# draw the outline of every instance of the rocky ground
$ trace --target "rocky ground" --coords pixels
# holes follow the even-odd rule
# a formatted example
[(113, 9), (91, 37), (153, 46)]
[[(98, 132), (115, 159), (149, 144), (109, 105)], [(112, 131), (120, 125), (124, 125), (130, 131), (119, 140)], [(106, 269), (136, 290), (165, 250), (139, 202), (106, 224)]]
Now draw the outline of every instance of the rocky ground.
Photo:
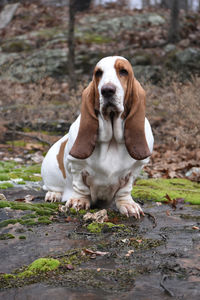
[[(127, 219), (121, 216), (112, 209), (108, 209), (108, 219), (101, 224), (90, 221), (84, 221), (85, 210), (77, 214), (72, 210), (66, 214), (59, 212), (58, 204), (46, 204), (42, 201), (45, 194), (31, 190), (25, 191), (12, 189), (5, 192), (8, 201), (0, 200), (1, 230), (0, 240), (1, 266), (0, 283), (1, 289), (0, 296), (7, 299), (24, 299), (31, 294), (32, 299), (37, 299), (39, 294), (41, 299), (46, 299), (50, 296), (59, 299), (67, 295), (73, 299), (78, 299), (81, 294), (82, 299), (117, 299), (126, 298), (148, 299), (150, 292), (153, 299), (168, 299), (172, 297), (176, 299), (199, 299), (200, 293), (200, 287), (199, 283), (200, 271), (198, 265), (199, 258), (200, 240), (199, 228), (200, 224), (199, 207), (180, 203), (173, 209), (170, 204), (163, 204), (150, 201), (143, 203), (143, 209), (146, 215), (141, 220)], [(24, 197), (27, 192), (35, 197), (30, 203), (23, 202)], [(17, 220), (15, 224), (12, 220)]]
[[(199, 283), (200, 271), (198, 266), (200, 245), (200, 220), (199, 209), (200, 189), (199, 184), (183, 179), (139, 179), (133, 188), (132, 197), (142, 205), (145, 216), (139, 220), (123, 217), (116, 211), (114, 205), (106, 210), (92, 209), (89, 215), (83, 210), (77, 212), (72, 209), (65, 212), (61, 203), (45, 203), (39, 171), (40, 165), (25, 166), (16, 162), (1, 162), (0, 184), (0, 250), (1, 262), (0, 285), (0, 296), (6, 299), (27, 299), (28, 295), (33, 299), (46, 299), (54, 296), (58, 299), (62, 299), (66, 294), (73, 299), (83, 298), (96, 299), (135, 299), (148, 299), (150, 291), (152, 299), (168, 299), (172, 297), (176, 299), (199, 299), (200, 293), (200, 287)], [(145, 178), (145, 173), (140, 175)]]

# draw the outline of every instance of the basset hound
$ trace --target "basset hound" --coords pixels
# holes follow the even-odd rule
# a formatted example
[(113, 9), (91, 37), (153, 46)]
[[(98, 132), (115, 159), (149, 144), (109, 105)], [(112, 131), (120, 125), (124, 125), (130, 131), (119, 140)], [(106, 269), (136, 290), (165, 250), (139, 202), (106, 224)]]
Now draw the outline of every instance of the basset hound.
[(66, 209), (71, 207), (77, 210), (82, 209), (88, 209), (99, 202), (104, 206), (108, 205), (114, 200), (117, 207), (121, 214), (138, 218), (143, 214), (141, 207), (132, 199), (131, 194), (134, 181), (140, 172), (142, 168), (148, 161), (153, 149), (153, 144), (154, 140), (149, 122), (145, 117), (145, 92), (134, 76), (131, 64), (124, 58), (120, 56), (112, 56), (101, 59), (97, 64), (95, 68), (92, 80), (82, 94), (82, 99), (81, 114), (71, 126), (69, 132), (52, 146), (44, 159), (41, 170), (44, 183), (43, 188), (48, 191), (45, 197), (45, 201), (61, 201), (66, 202)]

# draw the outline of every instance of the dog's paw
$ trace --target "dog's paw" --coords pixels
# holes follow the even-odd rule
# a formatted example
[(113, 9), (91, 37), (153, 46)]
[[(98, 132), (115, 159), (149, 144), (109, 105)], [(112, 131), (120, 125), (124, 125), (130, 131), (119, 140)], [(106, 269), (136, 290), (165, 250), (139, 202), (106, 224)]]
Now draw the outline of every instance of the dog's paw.
[(48, 202), (61, 202), (62, 198), (62, 193), (58, 192), (54, 192), (48, 191), (45, 196), (45, 201)]
[(81, 197), (79, 198), (72, 198), (67, 201), (65, 205), (68, 208), (66, 209), (73, 208), (77, 211), (80, 211), (78, 210), (83, 209), (88, 210), (90, 207), (90, 202), (88, 198)]
[(117, 202), (116, 201), (116, 205), (119, 211), (122, 215), (126, 215), (128, 217), (134, 216), (137, 219), (139, 219), (141, 214), (143, 217), (144, 215), (144, 214), (139, 204), (138, 204), (132, 200), (126, 201), (128, 200), (121, 200)]

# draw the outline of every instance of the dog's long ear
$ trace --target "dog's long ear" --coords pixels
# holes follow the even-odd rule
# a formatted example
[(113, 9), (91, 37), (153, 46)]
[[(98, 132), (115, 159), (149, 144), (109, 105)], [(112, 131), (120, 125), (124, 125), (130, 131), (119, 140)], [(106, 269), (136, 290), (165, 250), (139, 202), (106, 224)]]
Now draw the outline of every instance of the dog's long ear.
[(124, 102), (126, 116), (125, 123), (124, 132), (125, 144), (128, 151), (131, 156), (132, 157), (137, 160), (141, 160), (146, 158), (151, 155), (151, 153), (148, 147), (145, 135), (145, 104), (146, 96), (145, 92), (138, 81), (134, 78), (134, 74), (129, 80), (127, 87), (127, 91), (125, 97), (125, 104)]
[(77, 137), (71, 150), (70, 153), (73, 157), (80, 159), (85, 159), (89, 157), (92, 153), (94, 150), (96, 143), (98, 132), (98, 119), (95, 110), (98, 109), (98, 105), (95, 93), (95, 89), (94, 82), (93, 80), (83, 92), (82, 94), (81, 115), (80, 125)]

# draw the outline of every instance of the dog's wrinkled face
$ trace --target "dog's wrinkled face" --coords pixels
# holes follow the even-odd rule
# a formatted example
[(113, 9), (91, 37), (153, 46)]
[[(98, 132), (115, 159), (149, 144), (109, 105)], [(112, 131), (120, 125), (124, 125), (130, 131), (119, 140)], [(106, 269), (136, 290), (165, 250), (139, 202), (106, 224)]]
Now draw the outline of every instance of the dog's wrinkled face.
[(122, 114), (124, 110), (124, 101), (127, 85), (129, 73), (128, 67), (129, 63), (125, 58), (118, 56), (114, 56), (110, 57), (106, 57), (99, 61), (95, 68), (94, 73), (94, 80), (96, 81), (96, 85), (98, 89), (100, 109), (100, 112), (105, 119), (108, 119), (109, 117), (113, 118), (113, 116), (118, 116)]

